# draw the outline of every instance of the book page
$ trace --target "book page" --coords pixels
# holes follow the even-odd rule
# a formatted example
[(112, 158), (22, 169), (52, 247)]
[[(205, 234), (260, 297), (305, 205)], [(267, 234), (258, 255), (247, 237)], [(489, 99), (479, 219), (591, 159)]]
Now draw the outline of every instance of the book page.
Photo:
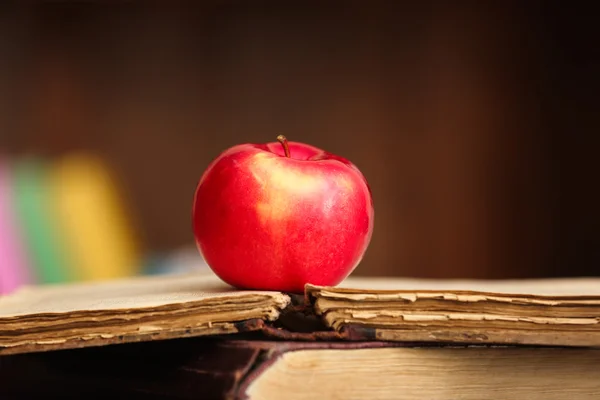
[(182, 304), (204, 300), (216, 301), (237, 298), (241, 301), (246, 297), (277, 298), (282, 293), (261, 291), (238, 291), (222, 282), (217, 276), (211, 273), (195, 273), (189, 274), (162, 276), (140, 277), (108, 281), (26, 287), (8, 296), (0, 297), (0, 319), (27, 315), (53, 313), (67, 313), (106, 310), (123, 310), (149, 308), (173, 304)]
[(441, 280), (433, 279), (400, 278), (372, 277), (354, 277), (350, 276), (337, 287), (341, 288), (371, 290), (405, 290), (412, 291), (429, 290), (452, 291), (471, 291), (510, 294), (518, 294), (548, 296), (600, 296), (600, 278), (561, 278), (506, 280), (476, 280), (454, 279)]

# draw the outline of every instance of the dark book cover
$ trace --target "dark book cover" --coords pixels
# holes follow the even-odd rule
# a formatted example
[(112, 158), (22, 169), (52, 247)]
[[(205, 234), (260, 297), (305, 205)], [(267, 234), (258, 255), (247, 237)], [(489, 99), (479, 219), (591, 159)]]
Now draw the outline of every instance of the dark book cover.
[(304, 349), (337, 349), (406, 346), (398, 343), (260, 340), (243, 337), (231, 340), (214, 338), (194, 338), (129, 344), (0, 356), (0, 399), (9, 400), (41, 398), (87, 398), (92, 396), (126, 398), (183, 400), (192, 399), (243, 399), (246, 387), (279, 357), (286, 352)]

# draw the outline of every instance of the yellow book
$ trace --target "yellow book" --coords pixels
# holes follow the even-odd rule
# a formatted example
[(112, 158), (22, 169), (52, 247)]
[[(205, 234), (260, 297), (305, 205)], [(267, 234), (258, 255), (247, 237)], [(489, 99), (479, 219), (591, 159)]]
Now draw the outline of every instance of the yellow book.
[(76, 266), (76, 278), (80, 280), (101, 280), (129, 276), (137, 274), (141, 264), (137, 241), (132, 223), (125, 210), (124, 201), (108, 166), (98, 157), (83, 153), (75, 153), (58, 160), (52, 167), (49, 173), (52, 201), (59, 223), (59, 228), (64, 239), (72, 265)]

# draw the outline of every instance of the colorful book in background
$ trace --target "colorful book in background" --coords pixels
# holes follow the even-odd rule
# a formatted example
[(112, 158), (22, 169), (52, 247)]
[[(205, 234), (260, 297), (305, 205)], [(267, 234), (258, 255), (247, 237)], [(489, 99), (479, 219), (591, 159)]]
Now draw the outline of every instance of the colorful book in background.
[(107, 161), (92, 153), (71, 153), (52, 160), (37, 156), (19, 157), (1, 160), (0, 167), (0, 294), (8, 294), (24, 284), (34, 283), (45, 284), (113, 279), (147, 273), (134, 219), (127, 206), (126, 198), (115, 174)]
[(17, 222), (14, 210), (14, 187), (10, 170), (11, 166), (8, 160), (0, 158), (0, 295), (10, 293), (21, 286), (26, 284), (33, 283), (33, 279), (26, 256), (25, 249), (23, 248), (21, 227)]

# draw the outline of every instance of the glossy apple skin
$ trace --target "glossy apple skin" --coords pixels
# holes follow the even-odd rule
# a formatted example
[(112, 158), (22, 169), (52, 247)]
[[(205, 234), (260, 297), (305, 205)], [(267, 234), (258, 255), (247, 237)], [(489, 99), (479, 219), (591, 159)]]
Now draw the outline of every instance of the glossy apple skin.
[(269, 290), (302, 293), (306, 283), (335, 286), (345, 279), (359, 264), (371, 240), (374, 222), (374, 209), (371, 191), (362, 173), (348, 160), (303, 143), (289, 142), (290, 157), (286, 157), (282, 143), (275, 142), (264, 144), (243, 144), (227, 149), (211, 163), (200, 179), (194, 196), (192, 218), (197, 247), (208, 265), (224, 282), (240, 289)]

